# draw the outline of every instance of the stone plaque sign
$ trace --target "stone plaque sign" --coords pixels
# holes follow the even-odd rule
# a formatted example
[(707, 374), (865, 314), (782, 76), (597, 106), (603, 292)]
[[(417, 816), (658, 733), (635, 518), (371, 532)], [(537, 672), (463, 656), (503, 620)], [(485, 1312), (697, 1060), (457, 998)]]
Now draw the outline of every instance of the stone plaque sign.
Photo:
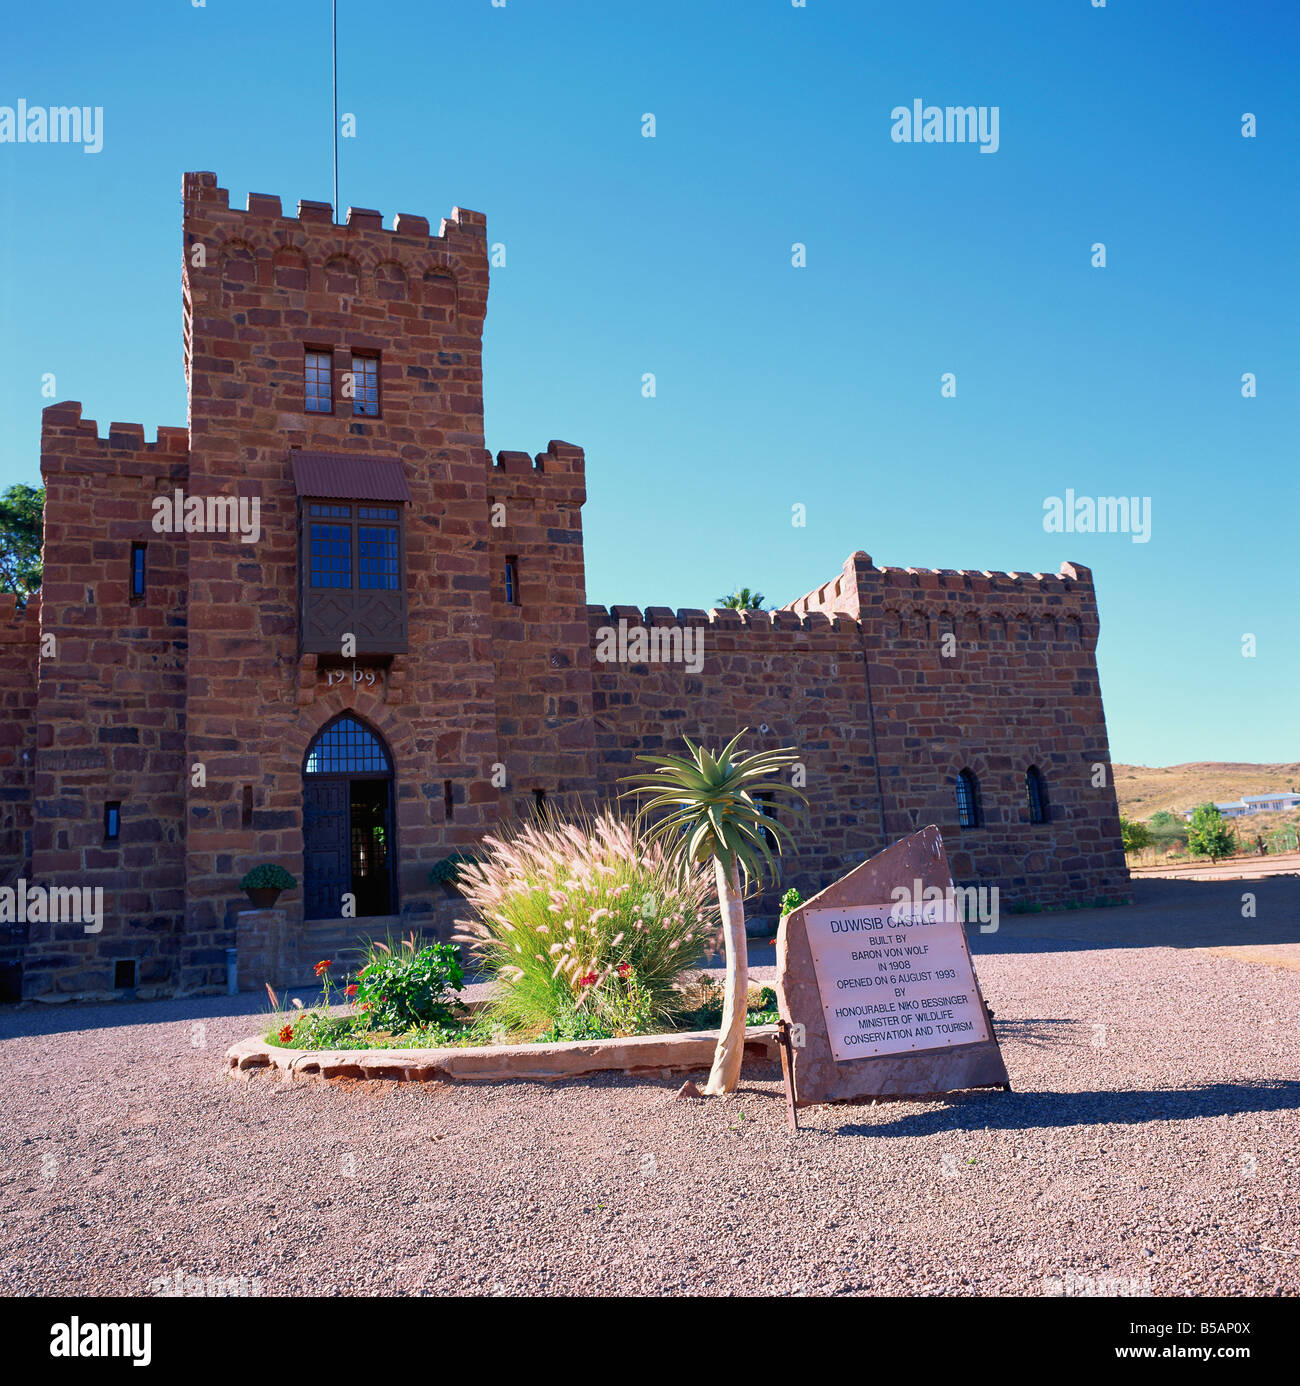
[(837, 1061), (986, 1041), (992, 1038), (954, 902), (946, 899), (920, 904), (881, 904), (864, 908), (808, 909), (804, 922), (826, 1020), (831, 1051)]
[[(776, 942), (781, 1014), (792, 1030), (792, 1085), (796, 1107), (866, 1096), (934, 1096), (964, 1088), (1010, 1085), (976, 977), (963, 929), (953, 902), (951, 877), (939, 830), (933, 825), (884, 849), (785, 917)], [(905, 887), (909, 897), (899, 905), (896, 887)]]

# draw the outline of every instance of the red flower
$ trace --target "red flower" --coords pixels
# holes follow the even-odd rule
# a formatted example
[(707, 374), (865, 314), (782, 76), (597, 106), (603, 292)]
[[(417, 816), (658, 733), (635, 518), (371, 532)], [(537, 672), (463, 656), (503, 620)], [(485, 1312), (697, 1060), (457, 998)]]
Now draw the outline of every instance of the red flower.
[(631, 974), (632, 969), (631, 965), (627, 963), (623, 963), (618, 966), (618, 972), (621, 977), (626, 977)]
[(316, 977), (320, 977), (324, 972), (328, 970), (331, 965), (332, 960), (327, 959), (318, 962), (314, 969)]
[(596, 973), (590, 973), (578, 979), (578, 985), (584, 987), (595, 985), (598, 979)]
[(356, 996), (358, 992), (358, 988), (357, 984), (351, 984), (345, 988), (345, 996), (349, 998)]
[(294, 1031), (291, 1025), (286, 1024), (279, 1032), (278, 1036), (281, 1042), (287, 1044), (292, 1040)]

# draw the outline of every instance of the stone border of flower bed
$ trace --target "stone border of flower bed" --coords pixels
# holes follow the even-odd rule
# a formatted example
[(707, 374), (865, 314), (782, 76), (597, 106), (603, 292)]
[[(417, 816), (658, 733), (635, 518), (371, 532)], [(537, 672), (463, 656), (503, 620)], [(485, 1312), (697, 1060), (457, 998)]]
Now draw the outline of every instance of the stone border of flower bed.
[[(464, 1047), (320, 1051), (278, 1047), (256, 1037), (240, 1041), (226, 1050), (227, 1068), (238, 1073), (268, 1067), (280, 1070), (288, 1078), (299, 1076), (432, 1082), (463, 1082), (517, 1080), (553, 1081), (608, 1072), (661, 1076), (710, 1068), (717, 1042), (716, 1031), (690, 1032), (571, 1042)], [(750, 1027), (746, 1035), (746, 1058), (779, 1062), (778, 1028), (774, 1025)]]

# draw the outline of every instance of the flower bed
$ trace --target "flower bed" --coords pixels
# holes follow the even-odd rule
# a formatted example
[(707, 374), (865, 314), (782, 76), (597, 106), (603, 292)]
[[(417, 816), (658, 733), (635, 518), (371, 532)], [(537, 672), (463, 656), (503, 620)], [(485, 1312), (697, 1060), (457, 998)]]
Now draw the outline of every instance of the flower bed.
[[(490, 1002), (470, 1003), (461, 1007), (461, 1018), (448, 1023), (434, 1022), (397, 1029), (376, 1028), (368, 1014), (359, 1010), (355, 1003), (341, 1007), (329, 1005), (328, 967), (320, 963), (317, 974), (326, 980), (326, 1002), (316, 1007), (294, 1007), (277, 1013), (261, 1039), (266, 1045), (296, 1052), (389, 1049), (411, 1050), (498, 1047), (511, 1044), (511, 1036), (497, 1018)], [(677, 999), (662, 1026), (648, 1033), (658, 1036), (716, 1031), (722, 1016), (722, 989), (702, 974), (676, 990)], [(776, 994), (770, 987), (750, 988), (747, 1027), (770, 1027), (778, 1023)], [(558, 1034), (554, 1026), (526, 1041), (533, 1045), (624, 1039), (633, 1033), (612, 1034), (593, 1022), (586, 1034)], [(355, 995), (359, 988), (353, 984), (344, 991)]]
[[(249, 1039), (232, 1046), (226, 1053), (230, 1071), (244, 1075), (263, 1070), (279, 1071), (287, 1079), (298, 1077), (340, 1079), (451, 1082), (525, 1080), (552, 1081), (606, 1072), (665, 1077), (708, 1069), (718, 1040), (714, 1032), (688, 1032), (675, 1034), (629, 1036), (602, 1040), (412, 1049), (360, 1049), (325, 1051), (298, 1050)], [(780, 1061), (776, 1026), (755, 1026), (746, 1035), (745, 1058), (770, 1063)]]

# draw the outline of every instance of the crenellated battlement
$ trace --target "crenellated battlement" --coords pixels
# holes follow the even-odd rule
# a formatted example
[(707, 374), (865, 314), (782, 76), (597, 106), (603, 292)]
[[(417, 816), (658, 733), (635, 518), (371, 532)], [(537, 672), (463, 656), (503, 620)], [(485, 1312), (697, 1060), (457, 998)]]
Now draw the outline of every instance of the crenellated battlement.
[(30, 597), (24, 606), (18, 606), (18, 594), (10, 592), (0, 592), (0, 645), (19, 645), (36, 642), (39, 638), (40, 622), (40, 596), (39, 591)]
[(486, 216), (456, 206), (433, 235), (427, 217), (398, 212), (391, 230), (384, 227), (380, 211), (349, 206), (344, 224), (336, 224), (331, 204), (303, 199), (297, 204), (297, 215), (285, 215), (278, 195), (249, 193), (245, 209), (230, 208), (228, 190), (218, 186), (215, 172), (192, 172), (184, 174), (185, 282), (191, 295), (207, 286), (235, 293), (267, 290), (415, 302), (435, 309), (450, 309), (449, 323), (462, 318), (481, 321), (487, 307)]
[(499, 451), (494, 458), (489, 450), (482, 450), (480, 456), (487, 473), (489, 488), (494, 498), (507, 500), (511, 497), (546, 497), (579, 506), (585, 502), (585, 454), (581, 447), (558, 440), (550, 440), (546, 451), (533, 456), (521, 451)]
[(41, 469), (43, 475), (61, 472), (108, 472), (116, 474), (171, 478), (184, 475), (188, 465), (189, 433), (185, 427), (157, 426), (155, 442), (146, 441), (144, 426), (138, 423), (111, 422), (106, 435), (100, 435), (96, 420), (83, 418), (81, 401), (63, 401), (47, 407), (42, 415)]
[(710, 627), (719, 632), (746, 632), (760, 638), (788, 632), (828, 631), (853, 632), (859, 630), (859, 622), (844, 614), (829, 615), (822, 612), (812, 612), (802, 616), (788, 609), (764, 611), (721, 609), (680, 609), (675, 612), (667, 607), (639, 607), (618, 605), (607, 608), (597, 605), (587, 605), (589, 628), (594, 632), (604, 626), (617, 627), (621, 620), (630, 627)]
[(1081, 564), (1065, 563), (1057, 574), (891, 567), (876, 568), (870, 556), (860, 550), (846, 559), (840, 575), (789, 604), (787, 609), (803, 614), (817, 610), (850, 613), (883, 637), (926, 638), (936, 632), (964, 632), (972, 639), (1002, 640), (1095, 641), (1098, 631), (1097, 605), (1091, 570)]

